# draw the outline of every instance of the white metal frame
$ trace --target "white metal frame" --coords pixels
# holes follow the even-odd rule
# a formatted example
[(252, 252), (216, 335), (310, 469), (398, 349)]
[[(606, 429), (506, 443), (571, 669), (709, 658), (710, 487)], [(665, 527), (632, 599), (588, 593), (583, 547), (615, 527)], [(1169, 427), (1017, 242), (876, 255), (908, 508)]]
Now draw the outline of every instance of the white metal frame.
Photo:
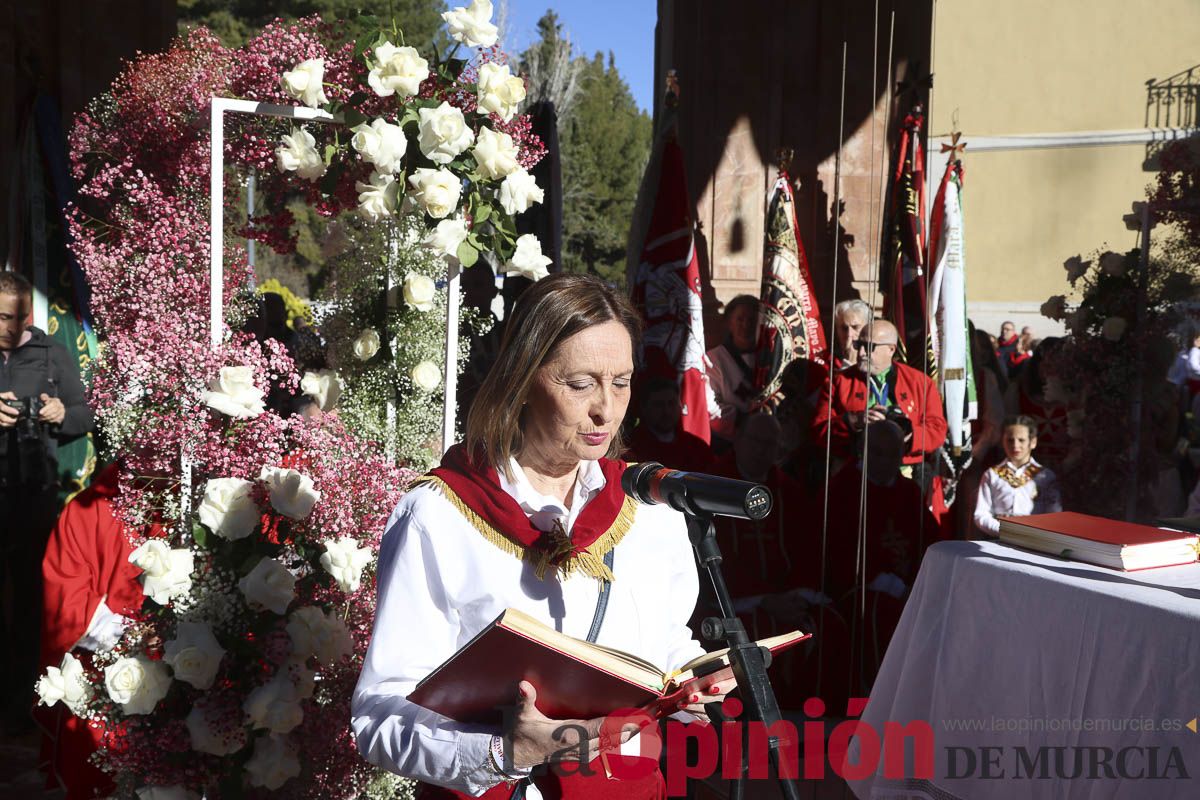
[[(223, 326), (224, 160), (224, 119), (226, 113), (239, 113), (333, 124), (342, 124), (341, 118), (323, 111), (306, 107), (283, 106), (231, 98), (213, 97), (211, 105), (210, 194), (210, 343), (214, 349), (221, 343)], [(447, 268), (447, 312), (442, 439), (443, 453), (454, 440), (457, 378), (460, 270), (454, 260), (449, 260)]]

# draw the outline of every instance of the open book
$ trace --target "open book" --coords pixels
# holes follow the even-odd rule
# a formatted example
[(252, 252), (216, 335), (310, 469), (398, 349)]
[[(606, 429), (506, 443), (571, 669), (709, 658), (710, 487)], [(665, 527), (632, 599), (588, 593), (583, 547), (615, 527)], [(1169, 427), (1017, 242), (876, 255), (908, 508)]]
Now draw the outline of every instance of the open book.
[[(551, 719), (584, 719), (602, 716), (622, 708), (640, 708), (653, 718), (669, 715), (687, 703), (688, 697), (732, 676), (727, 649), (705, 654), (668, 673), (652, 663), (616, 649), (580, 640), (556, 631), (528, 615), (510, 608), (416, 685), (408, 700), (460, 722), (497, 724), (502, 721), (504, 710), (516, 706), (518, 682), (528, 680), (537, 689), (537, 708)], [(784, 650), (812, 636), (796, 631), (757, 642), (773, 652)]]
[(1121, 570), (1135, 570), (1192, 563), (1196, 561), (1198, 537), (1194, 534), (1090, 516), (1072, 512), (1057, 512), (1048, 514), (1014, 517), (1000, 517), (1000, 540), (1020, 547)]

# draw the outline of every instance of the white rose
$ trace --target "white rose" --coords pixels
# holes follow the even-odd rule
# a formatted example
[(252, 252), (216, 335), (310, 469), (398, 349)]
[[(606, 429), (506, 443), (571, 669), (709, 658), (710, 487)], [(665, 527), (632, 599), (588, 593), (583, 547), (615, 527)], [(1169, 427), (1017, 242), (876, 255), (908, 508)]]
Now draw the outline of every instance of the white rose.
[(391, 216), (397, 205), (400, 186), (393, 175), (389, 173), (372, 172), (368, 183), (356, 182), (356, 188), (358, 192), (359, 214), (373, 223)]
[(161, 539), (149, 539), (130, 554), (127, 560), (144, 571), (141, 577), (144, 593), (160, 605), (166, 605), (175, 597), (187, 594), (192, 588), (191, 574), (194, 568), (193, 553), (188, 549), (172, 549)]
[(256, 729), (265, 729), (275, 733), (288, 733), (303, 721), (303, 710), (300, 705), (301, 698), (294, 683), (288, 679), (286, 672), (277, 673), (270, 681), (252, 690), (243, 703), (243, 708), (248, 722)]
[(1120, 340), (1124, 334), (1127, 328), (1127, 322), (1124, 318), (1117, 316), (1106, 319), (1102, 326), (1101, 331), (1102, 336), (1107, 340), (1115, 342)]
[(436, 284), (433, 279), (418, 273), (410, 273), (405, 279), (403, 286), (403, 297), (405, 302), (414, 309), (421, 312), (427, 312), (434, 307), (434, 299), (436, 295)]
[(518, 106), (526, 97), (525, 83), (520, 77), (512, 75), (508, 66), (489, 62), (481, 65), (478, 70), (478, 107), (484, 111), (496, 114), (505, 122), (510, 121), (515, 114)]
[(544, 192), (537, 184), (535, 178), (523, 169), (517, 169), (506, 176), (501, 184), (499, 192), (499, 202), (504, 209), (510, 216), (526, 211), (533, 203), (542, 203), (544, 199)]
[(287, 665), (289, 676), (296, 688), (298, 695), (301, 699), (311, 699), (315, 690), (315, 671), (311, 670), (303, 663), (292, 660)]
[(490, 22), (493, 11), (491, 0), (474, 0), (469, 7), (456, 7), (441, 15), (452, 38), (471, 47), (491, 47), (496, 43), (498, 36), (498, 27)]
[(235, 418), (250, 418), (258, 416), (265, 410), (263, 391), (253, 384), (254, 373), (250, 366), (226, 366), (221, 368), (217, 377), (208, 385), (208, 389), (201, 394), (201, 400), (208, 406), (219, 412)]
[(1099, 264), (1102, 270), (1107, 274), (1114, 277), (1120, 277), (1126, 270), (1126, 260), (1125, 255), (1109, 251), (1102, 254), (1099, 259)]
[(106, 689), (111, 699), (122, 706), (125, 715), (147, 714), (152, 712), (157, 704), (167, 693), (171, 680), (166, 666), (160, 662), (153, 661), (143, 656), (139, 655), (131, 658), (122, 658), (107, 666), (104, 671)]
[(374, 64), (368, 75), (368, 83), (377, 95), (383, 97), (390, 96), (398, 92), (404, 97), (415, 95), (419, 90), (420, 84), (429, 77), (428, 62), (420, 56), (415, 48), (407, 46), (397, 47), (388, 40), (376, 47)]
[(152, 786), (137, 788), (136, 793), (138, 800), (201, 800), (200, 795), (180, 785), (173, 785), (169, 786)]
[(316, 148), (314, 137), (304, 128), (292, 128), (291, 133), (283, 136), (281, 146), (276, 149), (277, 166), (280, 172), (294, 171), (301, 177), (311, 181), (316, 181), (325, 173), (326, 167), (324, 160)]
[(313, 606), (308, 606), (295, 610), (290, 616), (286, 628), (293, 646), (293, 653), (305, 659), (310, 654), (323, 664), (331, 665), (339, 661), (342, 657), (350, 655), (353, 650), (353, 641), (350, 633), (343, 621), (334, 616), (325, 614), (321, 609)]
[(290, 745), (283, 736), (270, 735), (256, 738), (253, 756), (245, 763), (244, 768), (248, 776), (248, 783), (253, 786), (261, 786), (273, 791), (278, 789), (290, 779), (299, 776), (301, 767), (296, 752), (296, 748)]
[(506, 276), (522, 276), (536, 281), (549, 275), (547, 268), (552, 260), (542, 254), (540, 242), (534, 234), (524, 234), (517, 239), (516, 248), (512, 259), (505, 264)]
[[(372, 562), (373, 554), (369, 548), (359, 548), (355, 539), (348, 537), (341, 537), (336, 540), (329, 539), (323, 542), (326, 552), (320, 556), (320, 564), (336, 581), (340, 590), (347, 593), (353, 593), (359, 590), (362, 570)], [(437, 380), (435, 380), (431, 388), (436, 388)]]
[(355, 340), (352, 347), (353, 353), (356, 358), (361, 361), (366, 361), (373, 357), (379, 350), (381, 342), (378, 332), (373, 329), (368, 328), (363, 330)]
[(1084, 261), (1077, 255), (1066, 260), (1063, 265), (1068, 274), (1068, 280), (1072, 285), (1090, 269), (1091, 261)]
[(209, 711), (204, 705), (196, 704), (185, 719), (185, 724), (188, 730), (193, 750), (220, 756), (229, 755), (238, 751), (245, 746), (247, 738), (245, 728), (241, 725), (222, 724), (224, 720), (218, 720), (216, 725), (210, 720)]
[(298, 64), (292, 71), (284, 72), (281, 80), (284, 91), (291, 97), (299, 100), (307, 106), (314, 108), (318, 108), (329, 102), (323, 90), (324, 59), (309, 59)]
[(302, 519), (308, 516), (316, 502), (321, 498), (321, 492), (315, 489), (312, 479), (293, 469), (274, 467), (263, 467), (258, 478), (267, 485), (271, 504), (278, 512), (293, 519)]
[(165, 643), (163, 661), (171, 666), (175, 678), (199, 689), (210, 689), (225, 652), (206, 623), (180, 622), (177, 627), (175, 638)]
[(481, 175), (489, 179), (501, 179), (521, 168), (517, 161), (518, 149), (509, 133), (499, 133), (489, 128), (485, 127), (480, 130), (473, 152)]
[(413, 198), (430, 217), (439, 219), (447, 217), (458, 207), (461, 191), (461, 180), (448, 170), (425, 168), (417, 168), (408, 180), (414, 190)]
[(469, 147), (474, 139), (474, 134), (467, 124), (462, 111), (444, 101), (436, 108), (423, 108), (419, 110), (419, 128), (418, 143), (423, 154), (436, 164), (447, 164)]
[(377, 118), (369, 124), (363, 123), (352, 129), (354, 134), (351, 139), (351, 145), (366, 162), (373, 164), (380, 173), (397, 173), (403, 170), (402, 158), (406, 154), (407, 139), (401, 127), (382, 118)]
[(261, 511), (250, 495), (251, 482), (240, 478), (216, 478), (207, 481), (198, 511), (199, 519), (213, 534), (229, 540), (238, 540), (250, 535), (257, 526), (261, 517)]
[(293, 599), (296, 577), (274, 558), (264, 557), (255, 566), (250, 573), (239, 580), (238, 586), (248, 602), (254, 605), (261, 606), (279, 615), (285, 614), (288, 606)]
[(342, 391), (342, 381), (335, 371), (326, 369), (315, 371), (305, 371), (299, 387), (303, 394), (312, 398), (323, 412), (328, 412), (334, 408)]
[(465, 241), (469, 233), (465, 221), (460, 218), (442, 220), (422, 241), (424, 246), (448, 257), (457, 258), (457, 251), (460, 244)]
[(441, 370), (431, 361), (422, 361), (413, 368), (410, 375), (416, 386), (420, 389), (426, 392), (431, 392), (438, 388), (441, 382), (442, 376)]
[(81, 662), (68, 651), (64, 655), (59, 667), (48, 666), (45, 674), (38, 681), (36, 688), (40, 703), (50, 707), (61, 700), (75, 716), (83, 716), (88, 703), (94, 695), (94, 689), (88, 681)]

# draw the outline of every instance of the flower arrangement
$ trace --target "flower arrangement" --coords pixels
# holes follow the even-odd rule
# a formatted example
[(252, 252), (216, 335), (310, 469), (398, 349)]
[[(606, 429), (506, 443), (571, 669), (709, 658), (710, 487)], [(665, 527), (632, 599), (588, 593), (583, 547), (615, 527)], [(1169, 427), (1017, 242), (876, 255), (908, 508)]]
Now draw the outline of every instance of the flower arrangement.
[[(86, 273), (103, 346), (90, 377), (90, 400), (110, 449), (120, 455), (120, 488), (113, 508), (125, 525), (145, 598), (140, 608), (114, 609), (129, 621), (114, 646), (91, 653), (72, 651), (40, 678), (39, 697), (104, 727), (104, 744), (96, 761), (116, 779), (118, 797), (390, 796), (404, 787), (359, 759), (348, 730), (348, 706), (374, 617), (375, 556), (390, 509), (434, 453), (441, 371), (446, 259), (470, 266), (482, 255), (511, 272), (544, 273), (545, 259), (535, 238), (516, 235), (513, 216), (542, 198), (529, 172), (544, 150), (518, 109), (525, 87), (496, 49), (489, 0), (476, 0), (443, 15), (456, 50), (426, 59), (394, 30), (367, 43), (348, 40), (342, 27), (312, 17), (293, 24), (274, 23), (240, 49), (226, 49), (205, 29), (193, 31), (164, 53), (139, 56), (75, 123), (69, 143), (80, 200), (71, 217), (72, 246)], [(300, 196), (326, 217), (347, 216), (348, 244), (315, 317), (327, 345), (327, 367), (298, 369), (301, 358), (278, 341), (238, 332), (254, 305), (245, 248), (235, 235), (252, 236), (283, 252), (295, 246), (285, 203)], [(322, 108), (341, 118), (342, 125), (303, 124), (241, 117), (227, 123), (226, 162), (237, 172), (255, 168), (264, 208), (240, 231), (226, 225), (225, 322), (220, 344), (210, 345), (208, 311), (208, 106), (213, 95)], [(307, 393), (325, 415), (285, 417), (272, 408), (272, 394)], [(395, 398), (395, 426), (381, 427), (383, 398)], [(401, 455), (405, 468), (383, 454), (381, 443)]]
[[(1195, 295), (1195, 273), (1155, 254), (1142, 274), (1139, 250), (1122, 253), (1101, 251), (1088, 260), (1076, 255), (1063, 263), (1075, 302), (1065, 294), (1052, 296), (1041, 308), (1043, 315), (1066, 324), (1068, 336), (1044, 357), (1044, 393), (1048, 403), (1065, 408), (1067, 446), (1064, 460), (1057, 467), (1066, 507), (1109, 518), (1124, 518), (1131, 490), (1138, 492), (1137, 508), (1150, 513), (1151, 495), (1164, 454), (1160, 440), (1164, 419), (1178, 399), (1164, 380), (1175, 351), (1167, 336), (1180, 322), (1179, 303)], [(1136, 392), (1140, 392), (1143, 411), (1138, 463), (1134, 465), (1132, 429), (1129, 423)], [(1139, 316), (1139, 302), (1145, 305)]]

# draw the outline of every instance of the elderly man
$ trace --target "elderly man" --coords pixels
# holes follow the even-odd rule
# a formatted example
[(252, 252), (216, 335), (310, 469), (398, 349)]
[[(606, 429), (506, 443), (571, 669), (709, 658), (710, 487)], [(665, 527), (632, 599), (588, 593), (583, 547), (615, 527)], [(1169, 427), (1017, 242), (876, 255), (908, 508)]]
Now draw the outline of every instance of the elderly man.
[(905, 437), (906, 449), (902, 462), (908, 466), (920, 464), (944, 442), (947, 428), (940, 395), (934, 382), (920, 371), (895, 361), (898, 344), (897, 329), (889, 321), (878, 320), (862, 331), (854, 344), (858, 354), (857, 367), (835, 375), (832, 384), (832, 401), (827, 387), (818, 403), (812, 429), (819, 442), (831, 431), (833, 452), (844, 459), (854, 452), (853, 441), (869, 424), (886, 419), (899, 425)]
[(834, 327), (835, 339), (835, 347), (832, 359), (833, 368), (837, 373), (853, 368), (857, 363), (857, 355), (855, 344), (862, 330), (872, 323), (872, 308), (865, 301), (856, 298), (840, 302), (835, 307)]

